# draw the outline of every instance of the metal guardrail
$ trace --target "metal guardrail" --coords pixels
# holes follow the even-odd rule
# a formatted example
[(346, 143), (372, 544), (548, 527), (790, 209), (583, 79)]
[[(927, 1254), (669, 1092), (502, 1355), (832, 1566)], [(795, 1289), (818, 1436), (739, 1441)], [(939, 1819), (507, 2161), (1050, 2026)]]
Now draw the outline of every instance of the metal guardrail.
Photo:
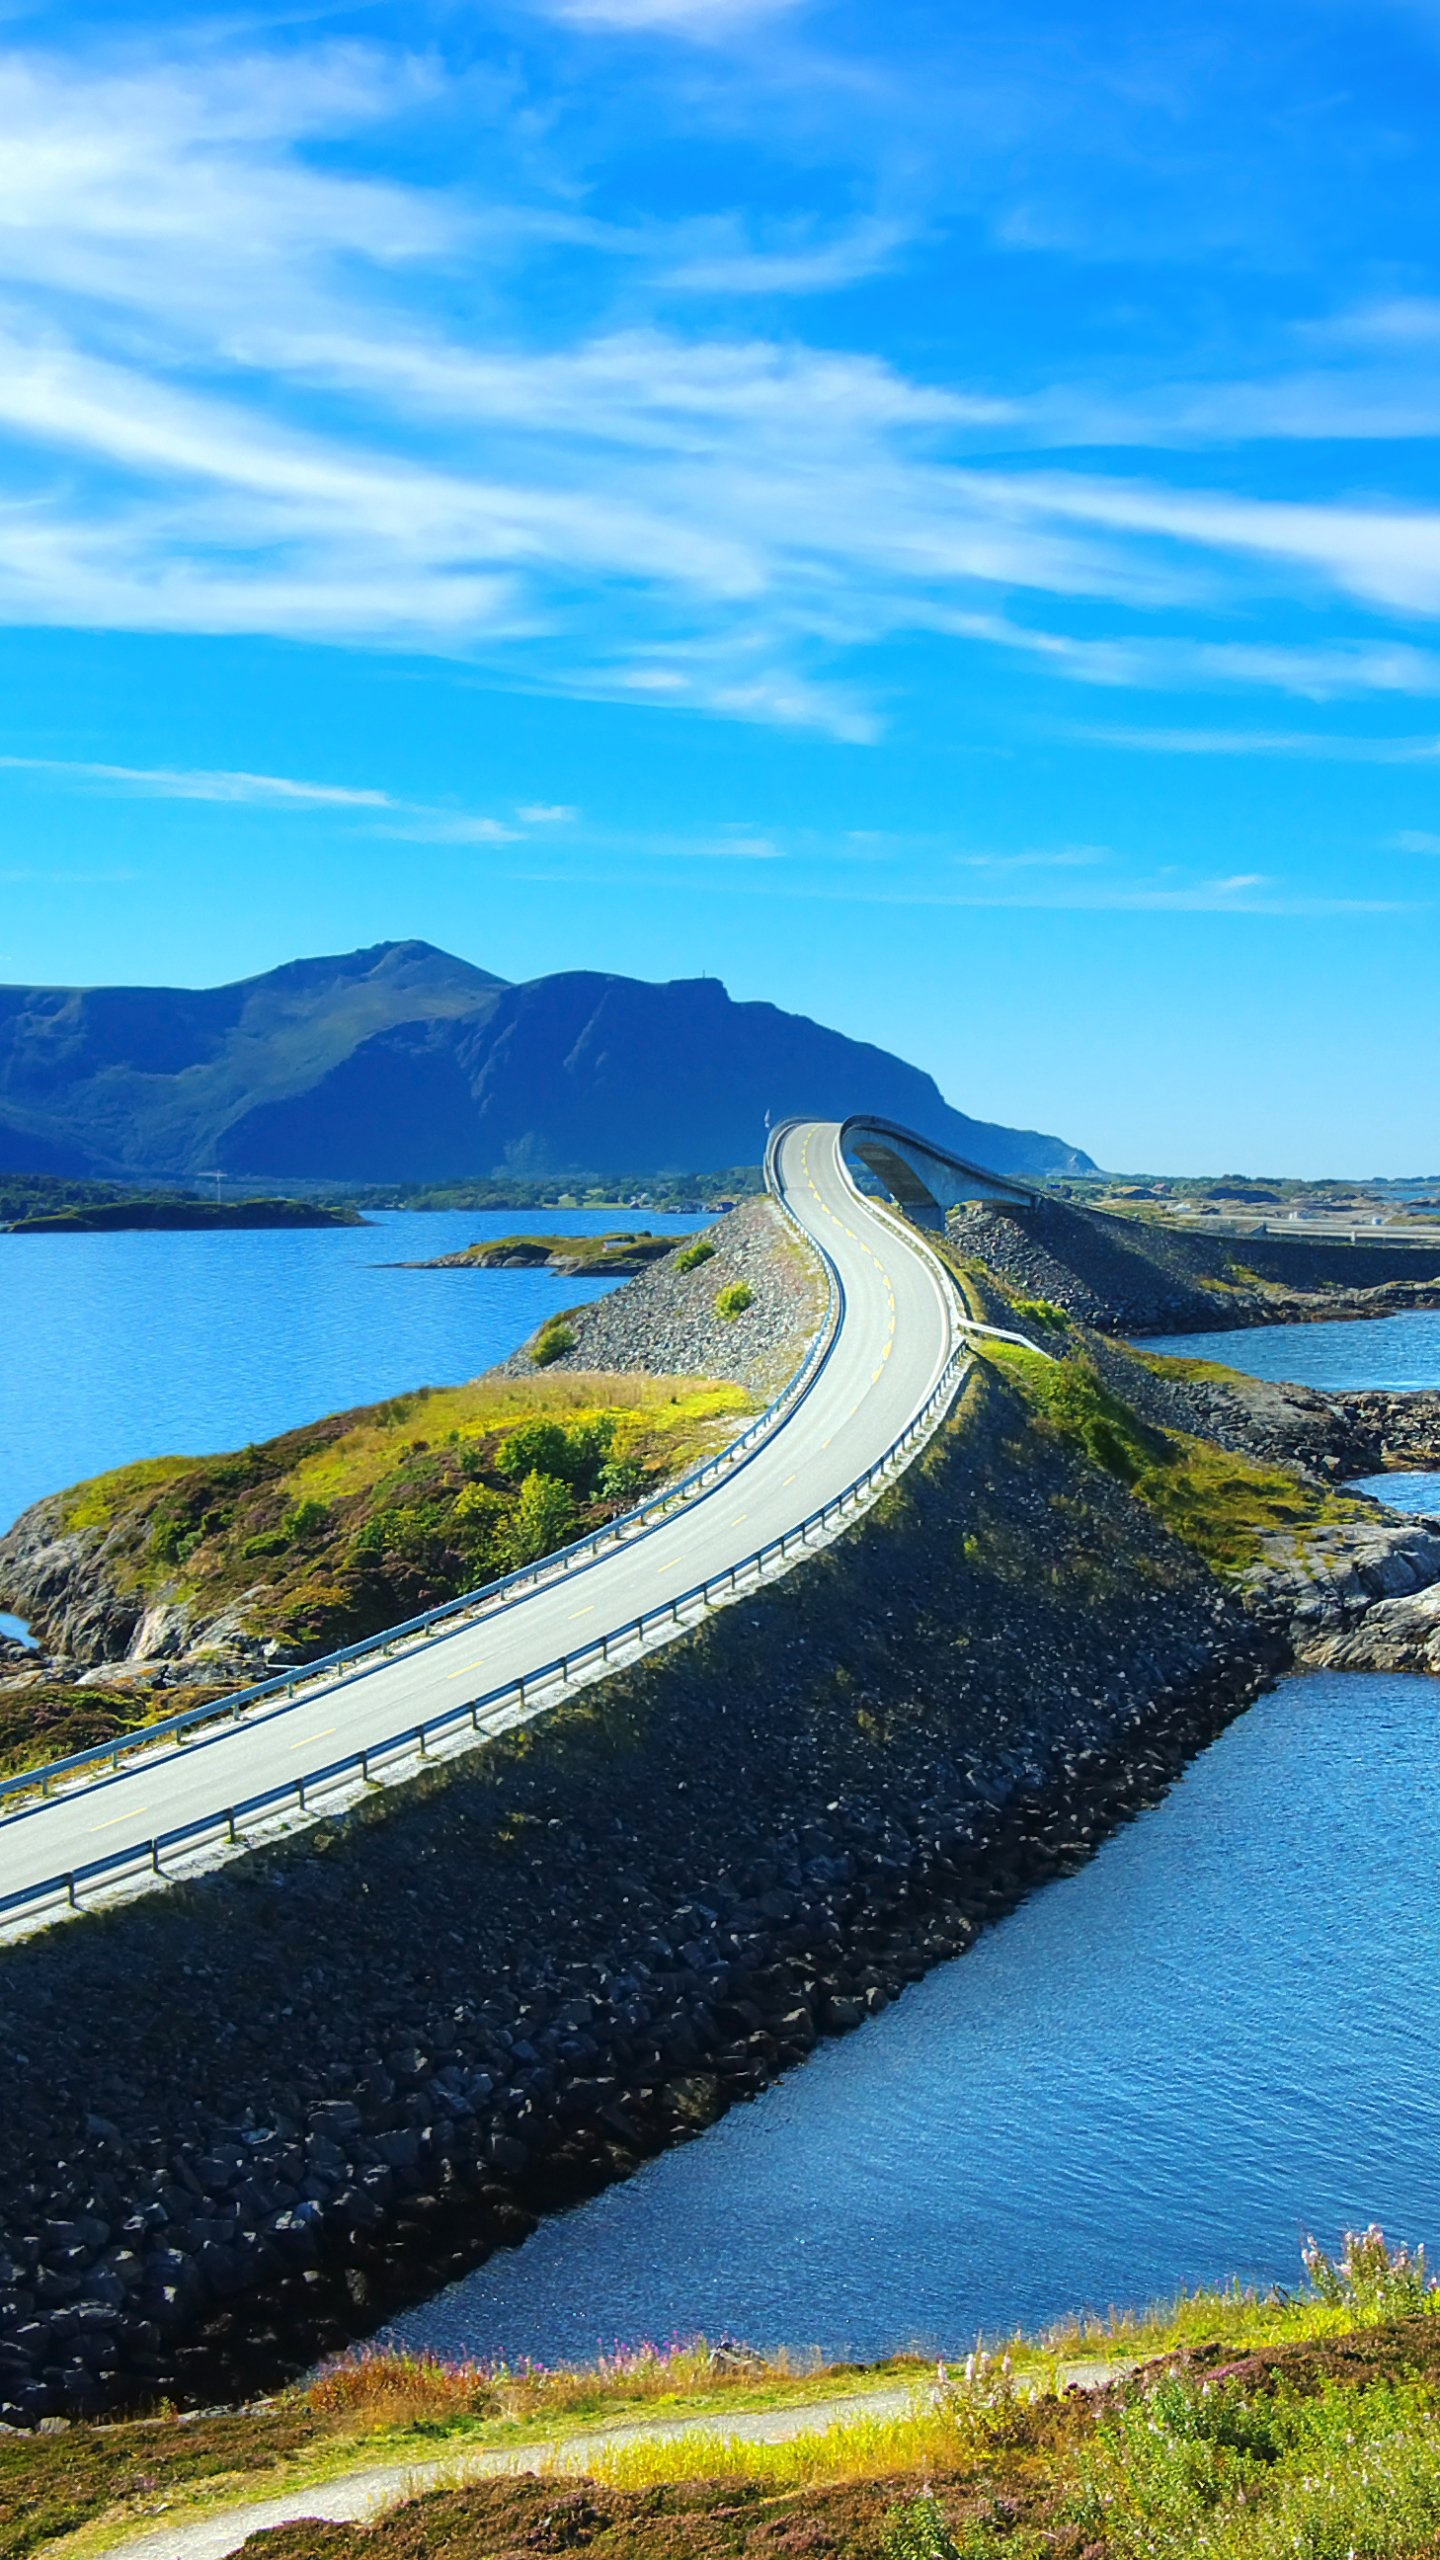
[(312, 1683), (325, 1683), (326, 1675), (359, 1664), (352, 1678), (362, 1678), (383, 1667), (395, 1645), (465, 1619), (479, 1617), (527, 1590), (538, 1589), (660, 1525), (753, 1452), (804, 1401), (832, 1344), (844, 1309), (843, 1287), (828, 1254), (799, 1225), (787, 1203), (777, 1197), (777, 1206), (821, 1257), (828, 1292), (820, 1326), (802, 1362), (779, 1395), (735, 1440), (647, 1503), (621, 1515), (590, 1535), (474, 1590), (358, 1642), (225, 1697), (213, 1699), (0, 1782), (0, 1802), (26, 1795), (46, 1799), (53, 1784), (86, 1768), (108, 1763), (117, 1771), (124, 1757), (148, 1751), (167, 1738), (183, 1736), (204, 1724), (238, 1723), (249, 1708), (283, 1695), (287, 1700)]
[(905, 1429), (870, 1468), (797, 1525), (701, 1583), (561, 1657), (478, 1698), (461, 1703), (398, 1734), (213, 1813), (0, 1898), (0, 1919), (56, 1901), (78, 1909), (80, 1888), (130, 1873), (163, 1873), (162, 1854), (210, 1838), (232, 1844), (254, 1818), (289, 1805), (306, 1812), (317, 1794), (356, 1778), (369, 1785), (376, 1765), (406, 1754), (425, 1759), (433, 1742), (467, 1722), (478, 1733), (483, 1720), (512, 1705), (525, 1713), (530, 1694), (557, 1680), (563, 1687), (581, 1665), (609, 1660), (612, 1649), (632, 1640), (643, 1648), (646, 1628), (679, 1627), (686, 1608), (711, 1606), (734, 1595), (743, 1576), (763, 1577), (767, 1560), (778, 1561), (865, 1498), (881, 1478), (893, 1472), (949, 1403), (970, 1353), (963, 1339), (955, 1345), (930, 1396)]

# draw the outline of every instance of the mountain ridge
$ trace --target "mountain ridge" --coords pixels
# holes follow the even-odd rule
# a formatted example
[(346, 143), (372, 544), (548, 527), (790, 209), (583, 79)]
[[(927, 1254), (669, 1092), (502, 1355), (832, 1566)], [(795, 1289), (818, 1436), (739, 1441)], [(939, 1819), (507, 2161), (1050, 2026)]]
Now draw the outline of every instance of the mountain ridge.
[(715, 977), (654, 983), (605, 972), (563, 971), (516, 984), (418, 940), (293, 961), (215, 989), (0, 987), (0, 1167), (18, 1173), (119, 1176), (224, 1172), (239, 1176), (406, 1182), (483, 1175), (570, 1175), (626, 1168), (657, 1173), (759, 1160), (767, 1117), (873, 1110), (1006, 1172), (1087, 1171), (1091, 1160), (1059, 1138), (972, 1119), (950, 1107), (930, 1076), (888, 1052), (765, 1002), (735, 1002)]

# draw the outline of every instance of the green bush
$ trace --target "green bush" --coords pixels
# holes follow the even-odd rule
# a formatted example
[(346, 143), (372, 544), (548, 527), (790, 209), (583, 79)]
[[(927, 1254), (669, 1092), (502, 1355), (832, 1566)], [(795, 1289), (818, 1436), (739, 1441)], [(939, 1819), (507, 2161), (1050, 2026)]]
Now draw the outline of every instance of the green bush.
[(511, 1506), (503, 1495), (478, 1483), (467, 1483), (459, 1495), (453, 1515), (466, 1565), (476, 1584), (505, 1570), (509, 1562), (509, 1525)]
[(248, 1558), (260, 1558), (284, 1553), (290, 1542), (286, 1530), (280, 1527), (256, 1534), (245, 1541), (242, 1548), (242, 1555)]
[(753, 1303), (753, 1292), (745, 1281), (736, 1281), (722, 1288), (716, 1295), (714, 1302), (716, 1312), (724, 1322), (732, 1322)]
[(519, 1426), (500, 1446), (496, 1462), (499, 1472), (520, 1479), (536, 1471), (559, 1479), (578, 1492), (589, 1493), (609, 1459), (614, 1433), (613, 1418), (603, 1415), (568, 1428), (560, 1422), (539, 1418)]
[(708, 1240), (700, 1239), (679, 1255), (676, 1268), (683, 1273), (691, 1271), (701, 1266), (715, 1255), (716, 1246)]
[(531, 1358), (535, 1366), (544, 1367), (563, 1357), (575, 1348), (576, 1338), (571, 1328), (559, 1319), (551, 1319), (541, 1330), (531, 1347)]
[(534, 1561), (568, 1542), (575, 1530), (575, 1510), (569, 1488), (558, 1478), (536, 1470), (526, 1476), (511, 1515), (508, 1538), (511, 1562), (518, 1565)]
[(306, 1497), (295, 1504), (284, 1525), (288, 1543), (295, 1543), (328, 1526), (330, 1518), (330, 1509), (326, 1503), (314, 1497)]

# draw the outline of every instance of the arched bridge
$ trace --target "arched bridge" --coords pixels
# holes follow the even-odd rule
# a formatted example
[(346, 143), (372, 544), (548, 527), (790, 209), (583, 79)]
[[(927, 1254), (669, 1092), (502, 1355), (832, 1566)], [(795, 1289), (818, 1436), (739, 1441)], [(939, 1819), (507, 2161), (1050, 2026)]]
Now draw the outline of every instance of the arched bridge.
[(943, 1232), (946, 1210), (972, 1201), (998, 1200), (1031, 1206), (1040, 1196), (1032, 1186), (978, 1166), (889, 1121), (857, 1114), (840, 1125), (839, 1140), (843, 1158), (862, 1192), (878, 1184), (919, 1225)]
[[(0, 1787), (0, 1921), (22, 1924), (213, 1854), (268, 1828), (347, 1808), (373, 1783), (411, 1774), (428, 1755), (466, 1749), (547, 1708), (578, 1678), (598, 1677), (681, 1632), (839, 1529), (922, 1443), (947, 1410), (967, 1360), (968, 1323), (950, 1275), (912, 1220), (935, 1224), (952, 1199), (1034, 1197), (1027, 1187), (960, 1161), (914, 1133), (863, 1116), (843, 1123), (796, 1120), (773, 1132), (765, 1169), (771, 1194), (816, 1250), (828, 1278), (829, 1309), (805, 1368), (773, 1407), (692, 1481), (560, 1555), (339, 1656), (48, 1770)], [(872, 1196), (880, 1186), (911, 1215), (898, 1219)]]

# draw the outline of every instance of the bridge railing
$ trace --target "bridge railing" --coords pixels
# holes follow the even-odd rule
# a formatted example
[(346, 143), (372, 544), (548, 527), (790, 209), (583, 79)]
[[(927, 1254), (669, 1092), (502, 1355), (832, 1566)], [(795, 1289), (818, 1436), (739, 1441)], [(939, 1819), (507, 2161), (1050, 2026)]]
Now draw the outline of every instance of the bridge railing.
[[(124, 1759), (174, 1737), (181, 1742), (199, 1726), (241, 1721), (249, 1709), (312, 1685), (346, 1686), (381, 1669), (396, 1645), (441, 1632), (458, 1622), (486, 1615), (530, 1590), (537, 1589), (650, 1532), (747, 1459), (804, 1402), (832, 1345), (843, 1311), (843, 1289), (830, 1258), (818, 1248), (828, 1291), (820, 1325), (801, 1363), (779, 1395), (732, 1442), (644, 1504), (616, 1517), (601, 1529), (486, 1584), (347, 1647), (287, 1669), (245, 1689), (199, 1704), (0, 1782), (0, 1801), (29, 1796), (45, 1799), (54, 1784), (105, 1762), (116, 1770)], [(334, 1682), (329, 1675), (349, 1671), (350, 1678)], [(782, 1200), (784, 1214), (798, 1225)]]
[(374, 1783), (374, 1770), (399, 1757), (428, 1758), (432, 1746), (468, 1724), (475, 1733), (484, 1730), (482, 1720), (533, 1712), (535, 1693), (557, 1683), (563, 1688), (580, 1668), (608, 1662), (615, 1649), (631, 1644), (643, 1650), (647, 1631), (681, 1630), (685, 1611), (723, 1605), (751, 1575), (759, 1583), (769, 1565), (778, 1565), (865, 1500), (883, 1478), (893, 1474), (948, 1407), (970, 1353), (963, 1339), (954, 1346), (930, 1396), (901, 1434), (867, 1470), (794, 1527), (708, 1579), (503, 1686), (215, 1812), (0, 1897), (0, 1920), (20, 1917), (55, 1902), (78, 1909), (82, 1889), (147, 1871), (162, 1874), (165, 1853), (210, 1841), (236, 1843), (245, 1828), (288, 1807), (307, 1812), (323, 1794), (353, 1782)]

